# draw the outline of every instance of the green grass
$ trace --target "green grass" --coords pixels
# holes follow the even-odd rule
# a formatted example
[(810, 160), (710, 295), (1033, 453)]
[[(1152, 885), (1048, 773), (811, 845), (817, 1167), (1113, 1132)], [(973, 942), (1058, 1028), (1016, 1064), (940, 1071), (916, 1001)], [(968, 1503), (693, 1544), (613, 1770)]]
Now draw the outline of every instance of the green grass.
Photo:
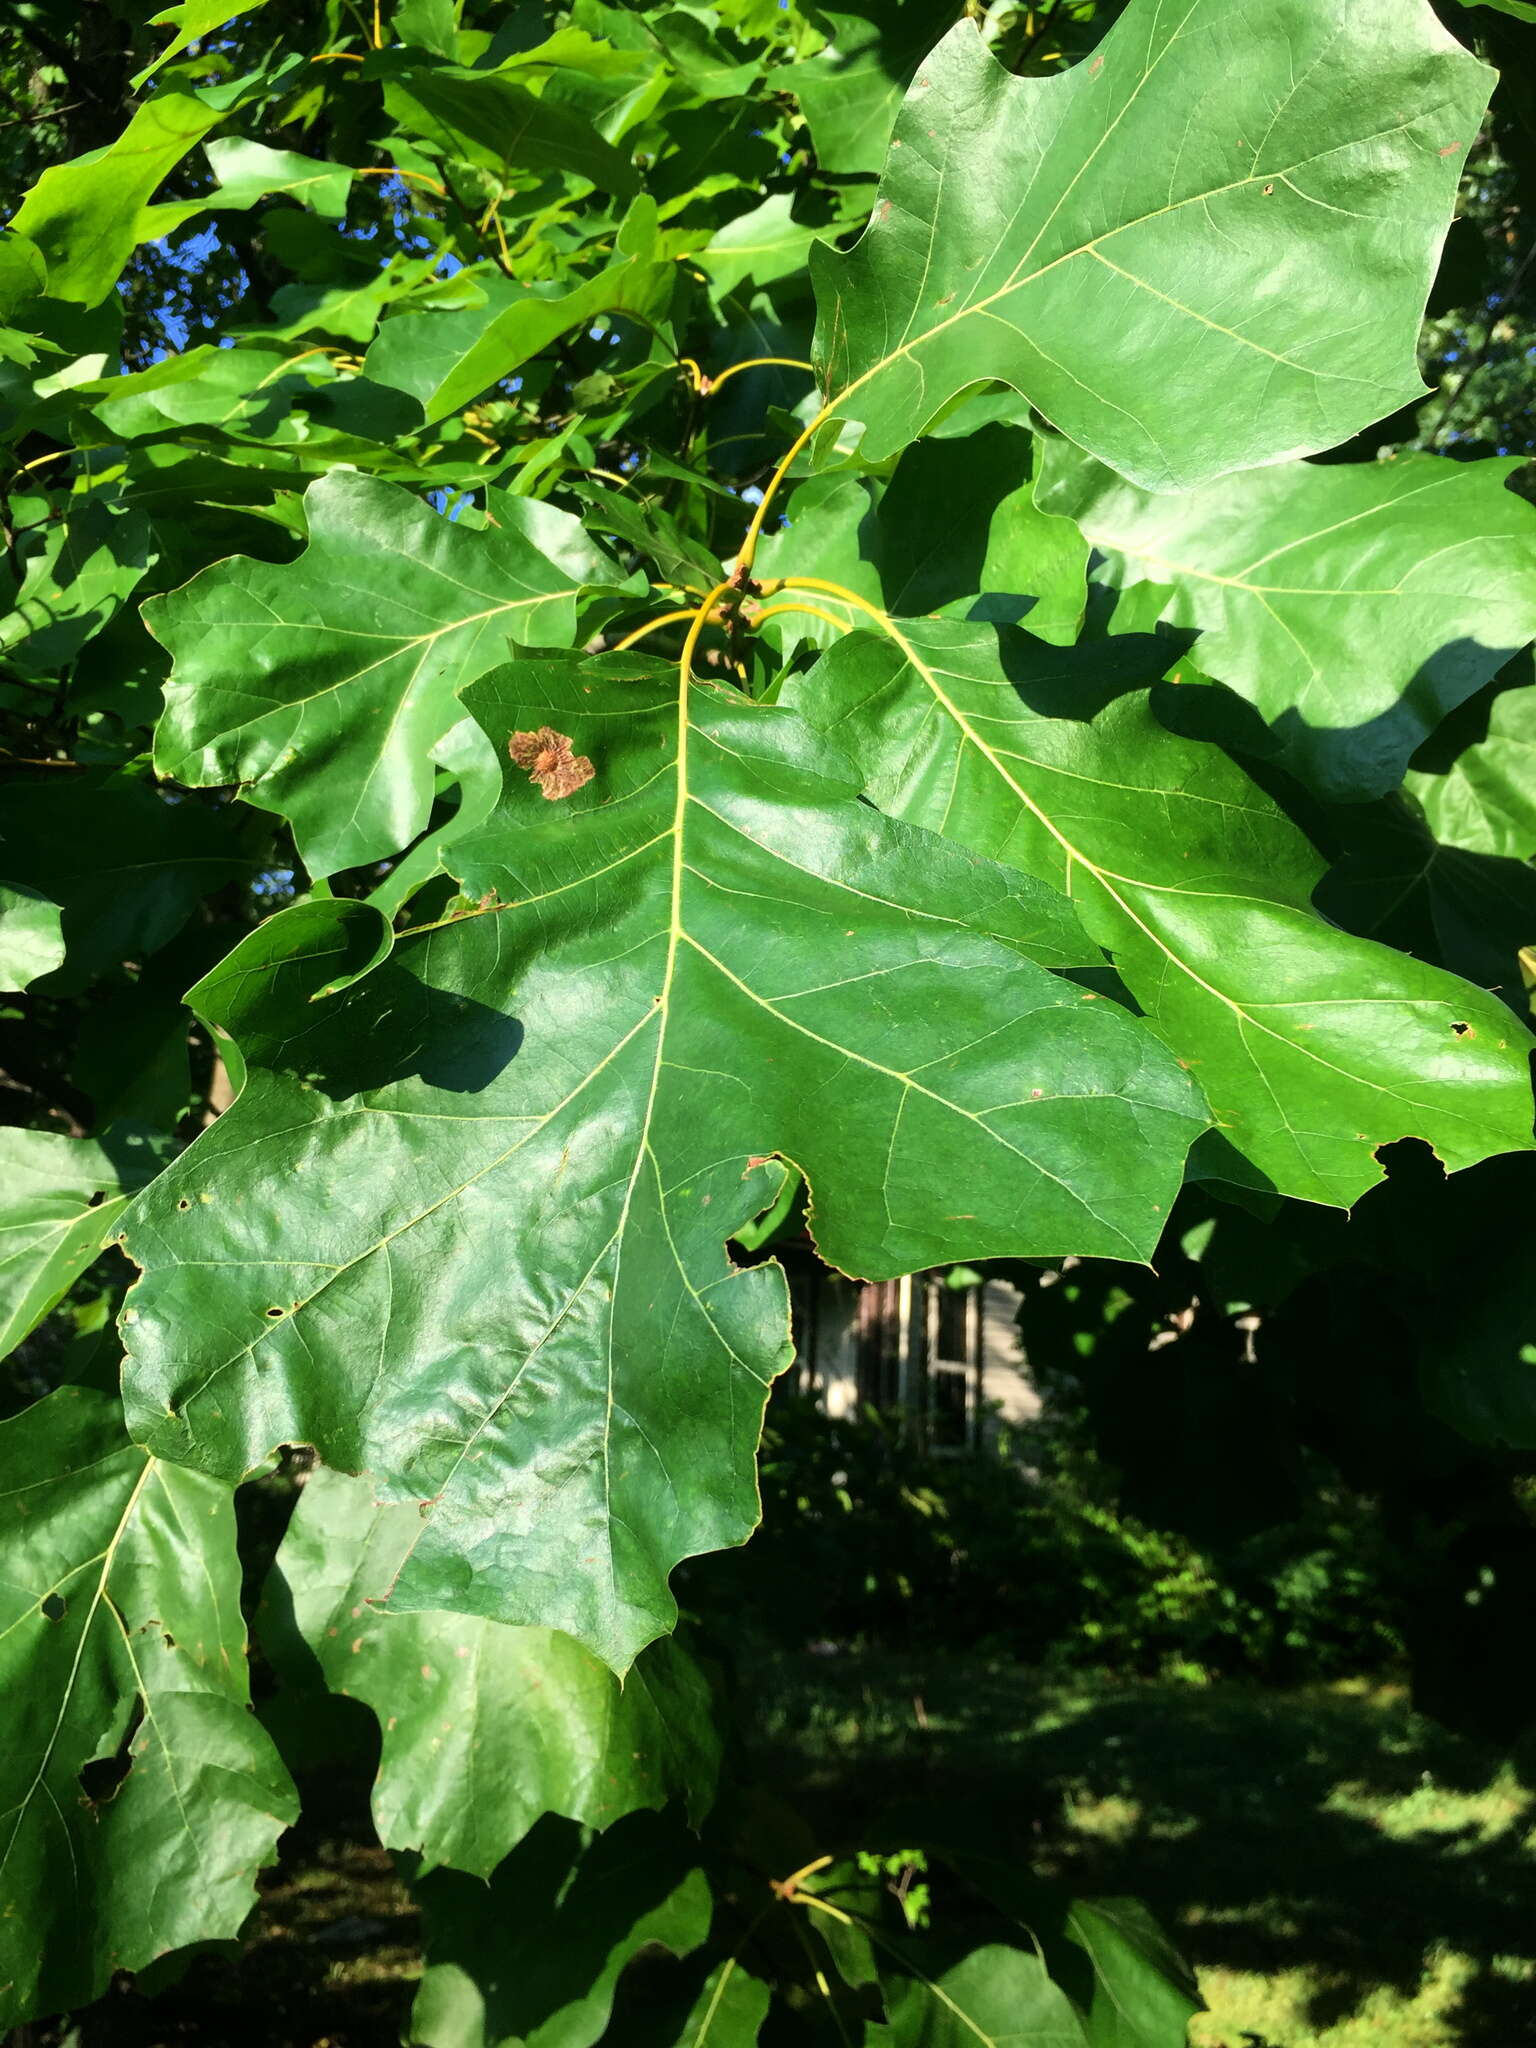
[(1145, 1898), (1194, 1966), (1209, 2007), (1190, 2037), (1201, 2048), (1516, 2048), (1536, 2041), (1536, 1798), (1512, 1764), (1415, 1716), (1398, 1690), (1344, 1686), (1281, 1692), (1244, 1686), (1078, 1681), (1054, 1684), (1005, 1664), (809, 1657), (773, 1663), (750, 1678), (761, 1707), (752, 1745), (758, 1767), (789, 1797), (808, 1795), (825, 1830), (854, 1832), (909, 1805), (971, 1810), (1044, 1870), (1088, 1894), (1132, 1893)]

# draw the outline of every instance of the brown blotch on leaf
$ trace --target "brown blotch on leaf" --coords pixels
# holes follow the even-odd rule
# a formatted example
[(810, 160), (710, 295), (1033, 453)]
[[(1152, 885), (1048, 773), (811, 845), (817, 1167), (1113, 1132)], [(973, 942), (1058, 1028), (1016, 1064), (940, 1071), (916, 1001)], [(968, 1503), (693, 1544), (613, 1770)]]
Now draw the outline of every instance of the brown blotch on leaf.
[(533, 783), (540, 788), (546, 800), (556, 800), (570, 796), (592, 778), (595, 772), (591, 760), (584, 756), (574, 756), (570, 738), (544, 725), (535, 732), (515, 732), (508, 742), (508, 752), (513, 763), (528, 772)]

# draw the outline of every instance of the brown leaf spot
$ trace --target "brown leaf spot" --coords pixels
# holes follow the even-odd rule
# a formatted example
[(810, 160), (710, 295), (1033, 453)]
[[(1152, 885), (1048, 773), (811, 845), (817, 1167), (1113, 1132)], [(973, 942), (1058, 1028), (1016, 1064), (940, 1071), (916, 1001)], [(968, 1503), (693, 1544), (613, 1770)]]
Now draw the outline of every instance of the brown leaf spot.
[(570, 796), (594, 776), (594, 767), (588, 756), (574, 756), (570, 739), (546, 725), (533, 732), (515, 732), (508, 741), (508, 753), (514, 765), (524, 769), (547, 800), (556, 800)]
[(1462, 146), (1461, 141), (1454, 141), (1439, 150), (1438, 154), (1443, 158), (1448, 156), (1460, 150)]

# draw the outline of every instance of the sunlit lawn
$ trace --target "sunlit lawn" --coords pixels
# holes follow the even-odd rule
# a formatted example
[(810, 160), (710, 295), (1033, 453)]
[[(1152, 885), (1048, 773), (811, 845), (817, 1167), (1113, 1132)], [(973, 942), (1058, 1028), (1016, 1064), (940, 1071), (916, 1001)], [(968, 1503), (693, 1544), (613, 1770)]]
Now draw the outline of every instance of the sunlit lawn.
[(1514, 1765), (1415, 1716), (1397, 1690), (1338, 1687), (1276, 1693), (1249, 1687), (1041, 1681), (1006, 1665), (806, 1657), (777, 1663), (754, 1677), (761, 1708), (756, 1754), (784, 1791), (811, 1789), (828, 1827), (855, 1827), (891, 1807), (948, 1802), (988, 1813), (1037, 1863), (1087, 1894), (1135, 1893), (1147, 1899), (1195, 1967), (1209, 2008), (1191, 2035), (1200, 2048), (1511, 2048), (1536, 2039), (1536, 1800)]

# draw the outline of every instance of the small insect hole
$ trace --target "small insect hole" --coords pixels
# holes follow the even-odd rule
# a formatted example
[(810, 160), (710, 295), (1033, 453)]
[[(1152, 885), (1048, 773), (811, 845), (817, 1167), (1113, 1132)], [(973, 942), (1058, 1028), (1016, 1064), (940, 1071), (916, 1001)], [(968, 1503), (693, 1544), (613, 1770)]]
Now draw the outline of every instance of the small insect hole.
[(1459, 1037), (1475, 1036), (1473, 1029), (1467, 1022), (1455, 1022), (1452, 1026), (1453, 1033)]
[(268, 1307), (265, 1312), (266, 1316), (271, 1319), (279, 1319), (285, 1314), (285, 1310), (280, 1306), (274, 1305)]
[(1262, 189), (1265, 196), (1272, 195), (1275, 189), (1273, 183), (1266, 183)]
[(178, 1201), (177, 1206), (178, 1210), (184, 1212), (190, 1209), (191, 1205), (190, 1200), (184, 1197)]
[(50, 1592), (40, 1601), (40, 1610), (43, 1616), (51, 1622), (57, 1622), (63, 1619), (67, 1611), (67, 1602), (56, 1592)]

